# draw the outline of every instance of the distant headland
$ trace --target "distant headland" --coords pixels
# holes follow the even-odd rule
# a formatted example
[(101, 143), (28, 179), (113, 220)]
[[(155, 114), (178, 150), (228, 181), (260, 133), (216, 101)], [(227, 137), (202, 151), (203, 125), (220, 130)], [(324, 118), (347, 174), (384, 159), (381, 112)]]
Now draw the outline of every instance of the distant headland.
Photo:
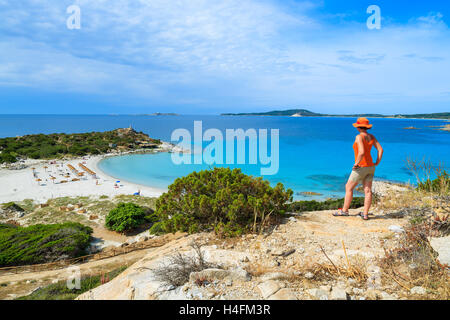
[(398, 114), (394, 115), (372, 114), (342, 114), (338, 115), (334, 114), (324, 114), (313, 112), (309, 110), (303, 109), (291, 109), (287, 110), (278, 110), (266, 112), (246, 113), (224, 113), (220, 115), (227, 116), (279, 116), (302, 117), (360, 117), (383, 118), (408, 118), (431, 119), (450, 119), (450, 112), (439, 113), (417, 114)]
[(128, 128), (120, 128), (115, 130), (102, 132), (75, 133), (69, 134), (62, 133), (46, 134), (37, 134), (5, 138), (0, 138), (0, 163), (13, 163), (21, 159), (55, 159), (65, 157), (79, 157), (89, 155), (100, 155), (113, 152), (118, 152), (133, 151), (145, 149), (155, 149), (163, 143), (158, 139), (153, 139), (143, 132), (137, 132), (131, 126)]

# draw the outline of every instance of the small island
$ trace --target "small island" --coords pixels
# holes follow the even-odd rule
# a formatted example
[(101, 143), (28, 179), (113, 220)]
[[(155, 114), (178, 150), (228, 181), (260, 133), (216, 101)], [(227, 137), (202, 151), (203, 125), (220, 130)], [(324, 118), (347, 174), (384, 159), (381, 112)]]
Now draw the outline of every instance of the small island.
[(163, 113), (157, 112), (149, 115), (152, 116), (179, 116), (179, 114), (175, 113)]
[(305, 109), (291, 109), (287, 110), (278, 110), (266, 112), (248, 113), (224, 113), (220, 115), (225, 116), (278, 116), (301, 117), (356, 117), (379, 118), (396, 118), (419, 119), (450, 119), (450, 112), (439, 113), (419, 114), (400, 114), (394, 115), (372, 114), (324, 114), (313, 112), (309, 110)]

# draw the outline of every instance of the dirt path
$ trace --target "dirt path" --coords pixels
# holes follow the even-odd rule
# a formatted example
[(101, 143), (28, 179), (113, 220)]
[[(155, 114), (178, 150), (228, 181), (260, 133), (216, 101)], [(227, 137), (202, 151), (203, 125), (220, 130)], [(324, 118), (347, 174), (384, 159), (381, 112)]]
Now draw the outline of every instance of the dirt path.
[[(261, 236), (250, 235), (238, 240), (229, 239), (226, 243), (215, 240), (215, 244), (223, 248), (249, 252), (257, 255), (258, 264), (265, 265), (268, 269), (276, 259), (281, 265), (275, 269), (288, 268), (299, 263), (303, 263), (308, 260), (312, 262), (324, 261), (326, 258), (320, 248), (323, 247), (327, 254), (337, 262), (344, 257), (343, 243), (349, 256), (359, 255), (369, 259), (382, 255), (384, 251), (381, 245), (382, 240), (388, 245), (390, 240), (398, 236), (388, 228), (393, 225), (402, 227), (407, 223), (407, 219), (399, 219), (376, 213), (366, 222), (357, 215), (360, 210), (352, 209), (349, 217), (335, 217), (331, 215), (336, 210), (330, 210), (302, 213), (288, 219), (285, 223), (281, 224), (268, 236)], [(286, 251), (290, 249), (295, 249), (295, 253), (286, 258), (276, 257), (271, 254), (277, 251)]]
[[(38, 287), (43, 287), (56, 281), (66, 280), (69, 274), (67, 268), (62, 269), (36, 272), (11, 273), (0, 276), (0, 284), (7, 284), (7, 286), (0, 286), (0, 300), (7, 299), (13, 299), (27, 294)], [(153, 250), (157, 249), (158, 247), (139, 250), (109, 258), (89, 262), (77, 265), (80, 269), (82, 277), (86, 276), (99, 274), (103, 272), (108, 272), (123, 266), (130, 266)], [(170, 234), (163, 236), (158, 240), (166, 244), (176, 239), (184, 237), (184, 234), (178, 233), (174, 235)]]
[(92, 236), (98, 238), (105, 240), (123, 243), (124, 242), (133, 237), (127, 237), (126, 235), (120, 234), (116, 232), (110, 231), (105, 228), (101, 226), (97, 226), (99, 227), (93, 227), (93, 232)]
[(407, 223), (407, 219), (392, 218), (384, 215), (380, 215), (375, 212), (375, 216), (370, 216), (370, 220), (364, 221), (361, 217), (357, 215), (360, 209), (350, 210), (350, 217), (335, 217), (331, 214), (336, 210), (331, 210), (305, 213), (296, 218), (298, 222), (285, 225), (285, 232), (288, 238), (294, 241), (299, 238), (305, 247), (305, 249), (309, 248), (311, 257), (324, 254), (317, 252), (319, 245), (322, 246), (330, 252), (338, 251), (338, 256), (343, 247), (342, 242), (344, 243), (347, 250), (353, 250), (353, 253), (359, 252), (366, 256), (378, 255), (384, 252), (381, 247), (380, 240), (386, 240), (396, 235), (388, 228), (393, 225), (402, 227)]

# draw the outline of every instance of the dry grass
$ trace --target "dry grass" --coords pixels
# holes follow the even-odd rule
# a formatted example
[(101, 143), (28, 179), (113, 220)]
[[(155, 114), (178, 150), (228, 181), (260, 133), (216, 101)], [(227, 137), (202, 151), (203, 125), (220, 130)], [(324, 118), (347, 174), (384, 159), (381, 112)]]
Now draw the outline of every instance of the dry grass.
[(259, 262), (256, 262), (249, 265), (244, 268), (248, 273), (254, 277), (259, 277), (267, 273), (276, 272), (282, 272), (285, 270), (280, 270), (280, 268), (270, 267)]
[(364, 261), (355, 257), (351, 259), (347, 256), (346, 249), (344, 242), (342, 242), (346, 260), (346, 264), (342, 266), (337, 264), (330, 259), (323, 248), (324, 247), (320, 247), (322, 252), (330, 263), (325, 264), (323, 263), (321, 264), (317, 263), (313, 265), (313, 274), (324, 274), (330, 277), (334, 278), (338, 278), (343, 276), (347, 278), (352, 278), (359, 282), (365, 282), (368, 278)]
[(406, 159), (406, 165), (410, 172), (414, 174), (419, 189), (439, 194), (440, 195), (450, 195), (450, 178), (446, 172), (445, 167), (443, 163), (438, 163), (437, 165), (433, 165), (431, 161), (421, 160), (423, 161), (415, 161), (411, 159)]
[[(144, 207), (155, 208), (156, 198), (145, 197), (142, 196), (120, 195), (110, 198), (101, 196), (100, 198), (83, 196), (77, 197), (61, 197), (47, 200), (48, 207), (41, 208), (35, 203), (30, 198), (16, 203), (22, 207), (26, 213), (23, 218), (17, 219), (20, 224), (25, 226), (44, 223), (48, 224), (70, 222), (79, 222), (94, 227), (100, 224), (109, 212), (120, 202), (130, 202)], [(69, 212), (60, 211), (60, 206), (72, 206), (77, 204), (81, 204), (83, 209), (87, 209), (87, 213), (83, 214), (77, 213), (76, 210)], [(100, 218), (99, 222), (94, 222), (89, 220), (89, 215), (95, 215)], [(0, 222), (5, 222), (8, 217), (0, 217)]]
[(324, 263), (314, 262), (307, 262), (299, 267), (298, 271), (304, 274), (308, 272), (312, 273), (315, 281), (328, 281), (336, 279), (351, 278), (361, 284), (365, 283), (368, 278), (365, 259), (356, 256), (349, 258), (346, 253), (345, 243), (342, 243), (345, 255), (345, 263), (339, 263), (330, 259), (323, 247), (320, 247), (321, 250), (328, 262)]
[[(182, 254), (178, 251), (173, 255), (168, 258), (168, 262), (152, 270), (155, 279), (169, 286), (173, 286), (178, 287), (188, 282), (192, 272), (198, 272), (208, 268), (217, 268), (218, 266), (205, 261), (202, 250), (201, 251), (202, 244), (194, 240), (190, 245), (194, 250), (195, 255), (193, 256), (186, 254)], [(209, 279), (204, 279), (200, 282), (202, 283)]]
[(442, 164), (434, 165), (428, 161), (414, 161), (407, 158), (406, 165), (410, 172), (415, 176), (417, 187), (412, 187), (408, 191), (399, 193), (391, 193), (379, 200), (376, 205), (377, 209), (389, 212), (394, 215), (396, 214), (400, 217), (407, 215), (411, 215), (411, 210), (413, 215), (419, 211), (422, 211), (421, 216), (427, 215), (431, 217), (450, 215), (450, 180)]
[[(314, 261), (302, 259), (299, 263), (289, 268), (271, 267), (259, 262), (256, 262), (246, 267), (246, 271), (250, 273), (253, 276), (258, 277), (271, 272), (281, 272), (287, 274), (287, 280), (291, 283), (295, 283), (300, 284), (304, 287), (308, 287), (311, 282), (326, 282), (332, 280), (347, 278), (352, 278), (362, 285), (366, 282), (368, 278), (365, 259), (357, 256), (347, 257), (346, 258), (344, 263), (339, 263), (331, 260), (323, 248), (321, 248), (323, 254), (327, 258), (328, 262), (324, 263), (319, 263)], [(314, 276), (310, 279), (305, 278), (305, 273), (312, 273)]]
[(431, 236), (437, 236), (442, 231), (433, 228), (433, 223), (424, 220), (423, 222), (409, 225), (399, 242), (397, 247), (390, 249), (385, 249), (385, 257), (380, 260), (380, 266), (383, 272), (384, 282), (395, 283), (405, 292), (405, 296), (409, 296), (409, 292), (412, 287), (421, 286), (427, 290), (427, 294), (421, 298), (426, 299), (450, 299), (450, 282), (448, 266), (444, 266), (440, 264), (436, 257), (437, 255), (429, 244), (428, 238)]

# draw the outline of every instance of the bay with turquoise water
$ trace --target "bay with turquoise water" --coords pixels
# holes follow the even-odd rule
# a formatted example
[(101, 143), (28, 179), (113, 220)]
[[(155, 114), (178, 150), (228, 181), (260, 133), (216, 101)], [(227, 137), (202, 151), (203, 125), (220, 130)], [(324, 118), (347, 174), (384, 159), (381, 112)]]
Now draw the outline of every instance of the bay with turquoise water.
[[(314, 117), (228, 116), (206, 116), (202, 115), (170, 116), (98, 115), (0, 115), (0, 137), (6, 137), (42, 133), (69, 133), (111, 130), (131, 126), (136, 130), (149, 134), (153, 138), (169, 141), (174, 130), (180, 127), (189, 130), (193, 136), (194, 121), (202, 121), (203, 132), (210, 128), (219, 129), (225, 137), (226, 129), (273, 129), (279, 129), (279, 170), (277, 174), (263, 177), (274, 185), (279, 181), (296, 192), (316, 192), (322, 194), (321, 198), (344, 196), (344, 186), (354, 162), (354, 158), (352, 146), (357, 132), (352, 125), (356, 118)], [(438, 127), (449, 123), (442, 120), (370, 118), (374, 126), (370, 132), (375, 135), (385, 150), (382, 163), (377, 167), (376, 179), (415, 184), (415, 178), (406, 165), (407, 159), (432, 161), (435, 165), (440, 164), (447, 169), (450, 161), (450, 132), (437, 130)], [(208, 164), (194, 165), (174, 165), (168, 152), (156, 154), (136, 154), (107, 158), (99, 163), (99, 168), (108, 174), (122, 180), (165, 189), (178, 177), (186, 175), (191, 172), (209, 168)], [(256, 176), (260, 175), (261, 164), (247, 165), (219, 165), (242, 168), (243, 172)], [(406, 130), (405, 127), (415, 127), (419, 130)], [(303, 199), (303, 196), (296, 195), (295, 199)]]

